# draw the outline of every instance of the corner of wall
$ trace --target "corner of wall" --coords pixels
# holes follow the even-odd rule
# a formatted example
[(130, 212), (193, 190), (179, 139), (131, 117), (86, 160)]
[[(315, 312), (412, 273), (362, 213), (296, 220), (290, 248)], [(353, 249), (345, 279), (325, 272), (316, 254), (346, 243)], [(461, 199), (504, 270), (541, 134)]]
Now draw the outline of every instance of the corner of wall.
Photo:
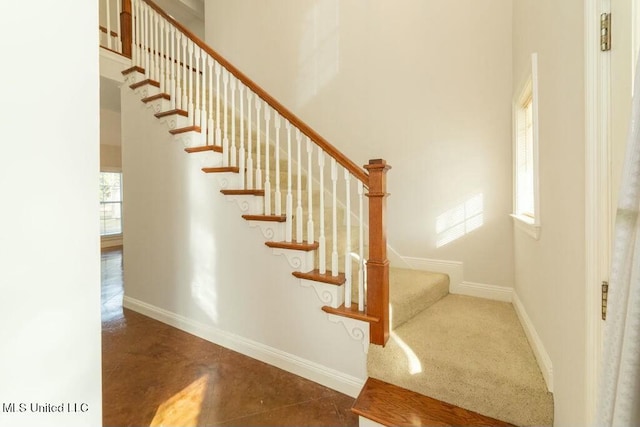
[(515, 289), (512, 294), (512, 302), (519, 319), (522, 325), (530, 345), (534, 353), (537, 362), (547, 386), (548, 392), (553, 392), (553, 368), (551, 359), (546, 350), (543, 343), (517, 294)]

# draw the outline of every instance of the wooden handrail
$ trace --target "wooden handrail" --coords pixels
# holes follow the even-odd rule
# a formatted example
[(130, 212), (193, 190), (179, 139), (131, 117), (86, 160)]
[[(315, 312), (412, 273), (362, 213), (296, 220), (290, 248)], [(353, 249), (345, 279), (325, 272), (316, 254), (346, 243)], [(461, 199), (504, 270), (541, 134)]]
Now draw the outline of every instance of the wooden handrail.
[[(187, 36), (197, 45), (206, 52), (238, 79), (249, 89), (266, 102), (282, 116), (320, 147), (340, 164), (348, 170), (368, 188), (369, 186), (369, 174), (361, 168), (319, 134), (242, 72), (217, 52), (165, 12), (151, 0), (142, 0), (180, 31)], [(123, 42), (124, 38), (125, 25), (123, 26)]]

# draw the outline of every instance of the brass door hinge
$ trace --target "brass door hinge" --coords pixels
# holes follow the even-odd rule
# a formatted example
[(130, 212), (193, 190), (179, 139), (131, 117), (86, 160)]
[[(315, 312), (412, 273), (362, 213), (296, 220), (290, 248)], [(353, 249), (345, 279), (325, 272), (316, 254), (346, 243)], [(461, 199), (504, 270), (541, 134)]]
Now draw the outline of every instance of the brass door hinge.
[(607, 311), (608, 293), (608, 287), (609, 285), (607, 281), (603, 281), (602, 284), (602, 320), (606, 320)]
[(601, 51), (607, 51), (611, 50), (611, 13), (602, 13), (600, 17), (600, 47)]

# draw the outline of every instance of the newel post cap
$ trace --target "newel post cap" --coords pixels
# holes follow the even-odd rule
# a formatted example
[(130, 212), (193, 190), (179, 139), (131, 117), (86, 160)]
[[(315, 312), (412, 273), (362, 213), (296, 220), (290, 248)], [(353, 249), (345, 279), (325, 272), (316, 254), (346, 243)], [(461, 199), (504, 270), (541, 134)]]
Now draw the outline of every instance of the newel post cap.
[(371, 159), (368, 164), (364, 165), (363, 167), (370, 171), (374, 171), (372, 170), (378, 171), (382, 170), (382, 172), (386, 172), (387, 170), (391, 169), (391, 166), (386, 163), (386, 160), (382, 159)]

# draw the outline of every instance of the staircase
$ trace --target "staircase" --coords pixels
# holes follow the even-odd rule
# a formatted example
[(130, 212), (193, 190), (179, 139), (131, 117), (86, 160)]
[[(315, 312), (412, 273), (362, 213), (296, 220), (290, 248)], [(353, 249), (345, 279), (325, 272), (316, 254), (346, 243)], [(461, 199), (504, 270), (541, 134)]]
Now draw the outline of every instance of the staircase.
[[(416, 425), (424, 423), (438, 425), (509, 425), (500, 418), (512, 423), (551, 425), (552, 400), (544, 388), (531, 393), (529, 383), (541, 384), (539, 372), (522, 331), (508, 307), (488, 305), (481, 300), (449, 295), (449, 277), (444, 274), (389, 267), (384, 219), (387, 163), (383, 160), (372, 160), (361, 169), (232, 65), (148, 0), (124, 0), (122, 4), (121, 41), (113, 44), (121, 54), (132, 58), (132, 66), (123, 71), (126, 85), (184, 149), (184, 156), (198, 156), (203, 176), (215, 176), (221, 189), (218, 197), (236, 203), (240, 214), (250, 227), (259, 228), (273, 254), (284, 255), (301, 286), (313, 288), (329, 320), (349, 323), (348, 333), (369, 349), (369, 377), (353, 410), (361, 416), (361, 424)], [(488, 315), (503, 310), (519, 341), (526, 360), (515, 359), (516, 370), (524, 369), (531, 375), (523, 382), (509, 381), (499, 391), (510, 407), (492, 404), (492, 378), (503, 376), (500, 372), (468, 371), (458, 363), (456, 351), (469, 352), (465, 347), (458, 348), (425, 332), (437, 330), (459, 343), (468, 342), (470, 336), (482, 340), (484, 330), (506, 326)], [(442, 318), (454, 312), (471, 314), (471, 319), (461, 319), (459, 328), (453, 328)], [(444, 360), (430, 358), (435, 348), (453, 348)], [(543, 415), (526, 412), (532, 396)], [(478, 363), (472, 354), (465, 363)], [(114, 34), (109, 24), (102, 32)], [(470, 325), (479, 329), (469, 334)]]

